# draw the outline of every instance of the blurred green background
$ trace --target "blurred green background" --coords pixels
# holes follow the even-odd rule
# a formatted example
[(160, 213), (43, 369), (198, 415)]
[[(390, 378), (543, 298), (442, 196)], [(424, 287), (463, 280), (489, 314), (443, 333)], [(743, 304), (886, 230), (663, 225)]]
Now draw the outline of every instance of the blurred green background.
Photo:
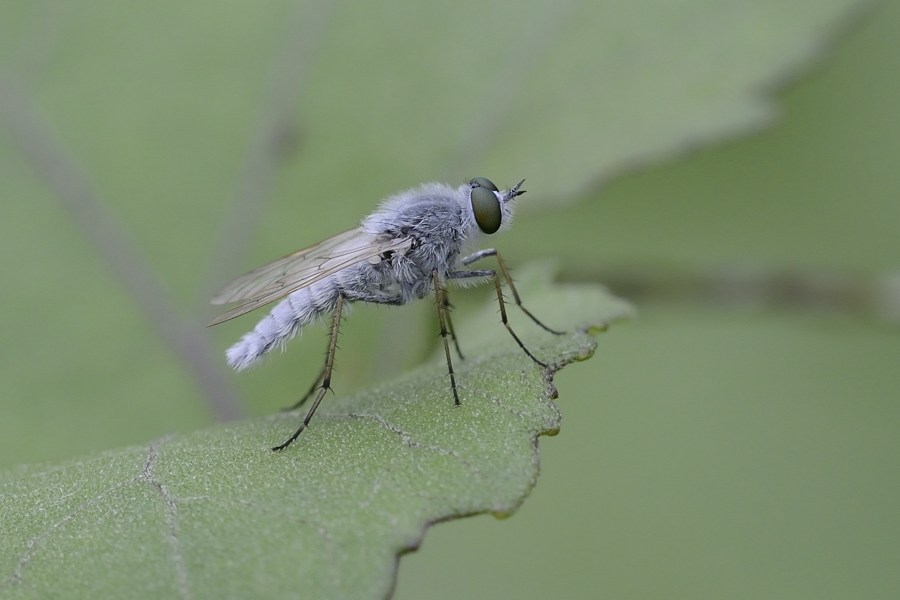
[[(435, 526), (419, 551), (401, 560), (397, 597), (894, 598), (900, 593), (900, 440), (900, 357), (897, 327), (877, 292), (900, 258), (900, 77), (900, 3), (892, 1), (853, 13), (858, 3), (757, 4), (516, 4), (394, 5), (378, 10), (333, 4), (203, 2), (135, 4), (12, 2), (0, 26), (0, 270), (4, 275), (0, 372), (0, 465), (53, 460), (199, 428), (219, 418), (271, 412), (289, 401), (317, 372), (326, 334), (314, 328), (261, 368), (238, 378), (225, 371), (220, 353), (253, 323), (252, 317), (206, 332), (211, 289), (247, 268), (351, 226), (386, 194), (429, 179), (459, 180), (481, 174), (503, 184), (529, 178), (516, 227), (495, 242), (513, 265), (555, 257), (569, 277), (606, 280), (640, 307), (640, 318), (602, 334), (596, 357), (557, 376), (564, 421), (560, 437), (542, 440), (542, 475), (532, 496), (512, 519), (481, 517)], [(400, 310), (360, 307), (345, 326), (335, 385), (342, 394), (413, 365), (434, 347), (433, 325), (425, 303)], [(484, 295), (475, 290), (454, 295), (459, 320)]]

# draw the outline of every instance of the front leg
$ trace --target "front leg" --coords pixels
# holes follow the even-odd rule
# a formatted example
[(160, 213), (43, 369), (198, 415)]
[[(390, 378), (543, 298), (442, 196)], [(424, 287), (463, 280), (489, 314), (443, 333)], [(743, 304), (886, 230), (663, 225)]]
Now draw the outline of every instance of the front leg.
[[(504, 326), (522, 350), (536, 363), (544, 368), (548, 368), (548, 364), (538, 359), (530, 352), (517, 335), (509, 324), (503, 295), (499, 277), (496, 271), (492, 270), (473, 270), (469, 271), (452, 271), (447, 274), (447, 279), (454, 279), (477, 278), (489, 277), (493, 280), (501, 314), (501, 319)], [(445, 347), (449, 361), (449, 350), (445, 341)], [(526, 310), (525, 313), (531, 315)]]
[[(499, 269), (512, 293), (516, 304), (532, 321), (545, 330), (556, 335), (563, 335), (565, 332), (552, 329), (545, 325), (530, 312), (523, 304), (507, 268), (499, 252), (492, 248), (479, 251), (461, 259), (461, 263), (466, 266), (483, 259), (495, 255)], [(489, 272), (494, 273), (494, 271)]]

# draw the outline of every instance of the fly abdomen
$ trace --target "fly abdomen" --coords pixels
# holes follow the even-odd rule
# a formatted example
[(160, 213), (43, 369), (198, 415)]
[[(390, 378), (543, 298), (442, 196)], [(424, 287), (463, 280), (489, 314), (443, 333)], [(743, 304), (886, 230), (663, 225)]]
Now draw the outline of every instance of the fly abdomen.
[(331, 277), (293, 292), (275, 306), (268, 315), (261, 320), (252, 331), (247, 333), (236, 343), (226, 351), (227, 362), (230, 366), (239, 371), (250, 367), (260, 358), (275, 347), (281, 347), (301, 331), (303, 327), (313, 322), (321, 315), (333, 312), (339, 291), (338, 287)]

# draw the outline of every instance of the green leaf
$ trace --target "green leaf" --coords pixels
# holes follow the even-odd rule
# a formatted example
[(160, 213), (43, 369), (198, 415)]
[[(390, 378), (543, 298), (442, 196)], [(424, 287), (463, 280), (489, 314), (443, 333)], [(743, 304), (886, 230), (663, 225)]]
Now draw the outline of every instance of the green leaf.
[(520, 288), (528, 293), (529, 307), (548, 322), (573, 331), (560, 337), (541, 331), (511, 306), (514, 325), (530, 349), (553, 365), (547, 372), (533, 364), (502, 329), (493, 302), (457, 331), (470, 358), (456, 363), (462, 406), (453, 406), (441, 357), (402, 377), (348, 397), (327, 398), (310, 426), (293, 446), (278, 454), (268, 450), (297, 427), (299, 415), (287, 413), (160, 439), (145, 447), (131, 447), (60, 464), (19, 467), (0, 476), (0, 501), (4, 507), (0, 559), (3, 597), (132, 597), (138, 589), (143, 597), (243, 597), (380, 598), (393, 588), (398, 556), (418, 545), (426, 528), (435, 522), (478, 513), (509, 514), (518, 507), (535, 484), (538, 472), (537, 436), (556, 433), (560, 423), (551, 376), (564, 365), (590, 357), (597, 343), (587, 331), (631, 314), (628, 305), (605, 294), (598, 286), (549, 285), (547, 267), (520, 271)]

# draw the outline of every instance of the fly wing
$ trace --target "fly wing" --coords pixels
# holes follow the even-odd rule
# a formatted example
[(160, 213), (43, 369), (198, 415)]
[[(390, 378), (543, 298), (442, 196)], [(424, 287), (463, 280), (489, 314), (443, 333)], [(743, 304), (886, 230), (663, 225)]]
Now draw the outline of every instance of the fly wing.
[(405, 252), (412, 246), (411, 238), (382, 238), (358, 228), (335, 235), (317, 244), (297, 251), (260, 267), (235, 279), (224, 287), (212, 300), (212, 304), (241, 303), (210, 322), (210, 327), (247, 313), (360, 262), (374, 258), (386, 252)]
[[(226, 304), (250, 299), (257, 296), (267, 288), (279, 286), (279, 281), (292, 274), (300, 274), (306, 271), (316, 272), (328, 259), (336, 255), (339, 247), (351, 241), (360, 233), (360, 229), (354, 229), (336, 235), (319, 243), (294, 252), (259, 267), (234, 279), (222, 288), (211, 301), (212, 304)], [(363, 242), (357, 246), (366, 246)]]

